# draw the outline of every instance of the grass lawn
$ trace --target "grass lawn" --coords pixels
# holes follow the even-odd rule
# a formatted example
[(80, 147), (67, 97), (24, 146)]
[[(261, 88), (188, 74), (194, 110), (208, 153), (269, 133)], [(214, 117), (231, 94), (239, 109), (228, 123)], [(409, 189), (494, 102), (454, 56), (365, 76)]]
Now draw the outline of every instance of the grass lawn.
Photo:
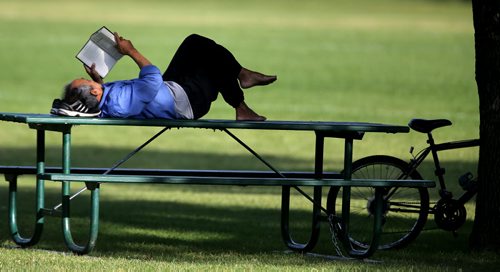
[[(45, 113), (49, 111), (52, 100), (60, 95), (64, 84), (75, 78), (85, 76), (82, 66), (74, 57), (90, 34), (103, 25), (132, 40), (137, 48), (161, 69), (165, 68), (179, 43), (190, 33), (198, 33), (212, 38), (230, 49), (245, 67), (279, 76), (274, 85), (245, 91), (246, 101), (258, 112), (273, 120), (360, 121), (405, 124), (412, 118), (447, 118), (453, 121), (453, 127), (443, 128), (434, 134), (438, 141), (478, 137), (478, 101), (474, 75), (474, 51), (471, 3), (460, 1), (395, 0), (370, 1), (366, 0), (258, 1), (217, 0), (145, 1), (16, 1), (0, 0), (0, 111)], [(474, 203), (468, 205), (468, 221), (458, 232), (458, 237), (440, 230), (427, 230), (406, 249), (376, 253), (373, 259), (378, 262), (339, 261), (324, 257), (334, 253), (326, 225), (315, 252), (321, 256), (289, 254), (281, 241), (279, 230), (280, 188), (266, 188), (106, 185), (102, 187), (100, 231), (96, 249), (88, 256), (73, 256), (64, 249), (58, 220), (48, 217), (42, 240), (33, 250), (15, 249), (8, 235), (7, 224), (0, 224), (0, 270), (381, 270), (491, 270), (500, 266), (495, 255), (468, 253), (466, 244), (474, 216)], [(265, 169), (259, 162), (247, 156), (243, 149), (219, 132), (187, 129), (171, 131), (127, 163), (127, 167), (223, 169)], [(73, 165), (108, 167), (159, 130), (152, 128), (100, 128), (76, 127), (74, 133)], [(280, 169), (311, 170), (313, 166), (313, 135), (304, 132), (290, 133), (235, 131), (238, 135)], [(32, 165), (34, 161), (34, 132), (21, 125), (2, 123), (0, 130), (0, 165)], [(425, 145), (425, 135), (413, 132), (403, 135), (369, 135), (355, 145), (355, 158), (373, 154), (387, 154), (407, 159), (409, 146), (414, 145), (417, 150)], [(478, 155), (477, 149), (455, 151), (443, 155), (449, 183), (454, 189), (458, 176), (467, 171), (475, 171)], [(33, 223), (32, 178), (26, 177), (22, 182), (22, 195), (19, 220), (24, 232), (29, 233)], [(302, 239), (308, 228), (309, 206), (298, 196), (294, 198), (295, 206), (293, 228)], [(73, 206), (73, 226), (77, 239), (85, 239), (87, 199), (78, 198)], [(105, 80), (109, 81), (137, 77), (137, 68), (131, 60), (123, 58)], [(327, 170), (339, 170), (341, 142), (328, 140)], [(48, 165), (60, 165), (59, 134), (48, 134)], [(235, 114), (220, 98), (205, 118), (232, 119)], [(58, 203), (59, 184), (48, 183), (47, 207)], [(5, 200), (0, 206), (0, 218), (7, 218), (7, 204)], [(7, 199), (7, 183), (0, 185), (0, 199)], [(425, 178), (432, 178), (432, 172), (424, 169)]]

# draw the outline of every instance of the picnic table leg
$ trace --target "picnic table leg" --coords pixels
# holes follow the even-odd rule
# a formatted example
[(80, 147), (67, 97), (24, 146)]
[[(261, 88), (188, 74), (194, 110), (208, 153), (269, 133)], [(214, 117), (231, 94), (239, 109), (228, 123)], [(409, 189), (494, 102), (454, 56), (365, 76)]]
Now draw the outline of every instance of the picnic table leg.
[[(73, 239), (71, 232), (70, 219), (70, 182), (63, 181), (62, 184), (62, 225), (64, 241), (69, 249), (73, 252), (79, 254), (88, 254), (95, 246), (98, 234), (99, 204), (99, 187), (97, 183), (91, 190), (91, 203), (90, 207), (91, 211), (90, 218), (90, 229), (89, 238), (87, 244), (83, 246), (76, 244)], [(70, 174), (70, 158), (71, 136), (70, 127), (65, 131), (63, 133), (63, 174)]]
[[(358, 258), (365, 258), (370, 256), (377, 250), (381, 233), (382, 225), (383, 193), (383, 188), (377, 187), (375, 191), (375, 201), (374, 223), (371, 242), (369, 247), (365, 250), (354, 249), (349, 238), (350, 207), (351, 187), (349, 186), (344, 186), (342, 191), (342, 224), (343, 229), (340, 238), (350, 256)], [(353, 139), (349, 138), (346, 138), (345, 143), (344, 166), (344, 180), (351, 180), (352, 176), (352, 165), (353, 143)]]
[[(351, 186), (344, 186), (342, 189), (342, 200), (343, 198), (342, 207), (342, 219), (344, 226), (344, 232), (348, 233), (349, 228), (350, 214), (350, 208)], [(352, 165), (353, 143), (353, 139), (345, 139), (344, 163), (344, 167), (343, 174), (345, 180), (352, 180)]]
[(362, 258), (366, 258), (371, 256), (378, 248), (379, 243), (382, 232), (383, 203), (384, 188), (378, 186), (375, 190), (375, 195), (374, 204), (375, 202), (374, 219), (371, 241), (369, 246), (366, 250), (354, 249), (349, 239), (348, 228), (344, 229), (344, 230), (340, 237), (348, 253), (351, 257)]
[[(311, 251), (315, 246), (319, 238), (321, 215), (321, 210), (322, 186), (315, 186), (314, 189), (312, 217), (312, 227), (310, 239), (307, 243), (303, 244), (295, 242), (292, 238), (289, 229), (290, 194), (290, 186), (282, 186), (282, 198), (281, 221), (282, 236), (285, 243), (289, 248), (296, 251), (305, 252)], [(323, 174), (324, 146), (324, 136), (316, 132), (315, 157), (315, 178), (321, 179)]]
[(23, 247), (31, 246), (37, 244), (40, 239), (43, 230), (44, 220), (44, 216), (42, 211), (44, 207), (44, 200), (45, 192), (44, 181), (37, 176), (44, 173), (45, 165), (45, 130), (37, 130), (37, 168), (36, 189), (36, 220), (34, 232), (30, 238), (22, 237), (19, 231), (17, 223), (17, 175), (12, 175), (6, 178), (9, 182), (9, 224), (11, 236), (15, 243)]
[[(282, 195), (281, 218), (281, 231), (283, 240), (287, 246), (289, 248), (295, 251), (303, 252), (307, 252), (312, 250), (317, 243), (319, 237), (320, 225), (320, 220), (321, 210), (317, 205), (313, 205), (312, 214), (312, 225), (311, 234), (309, 240), (305, 244), (295, 242), (291, 236), (289, 228), (290, 195), (290, 186), (282, 186)], [(321, 203), (321, 197), (322, 187), (318, 186), (314, 186), (314, 198), (315, 203)]]

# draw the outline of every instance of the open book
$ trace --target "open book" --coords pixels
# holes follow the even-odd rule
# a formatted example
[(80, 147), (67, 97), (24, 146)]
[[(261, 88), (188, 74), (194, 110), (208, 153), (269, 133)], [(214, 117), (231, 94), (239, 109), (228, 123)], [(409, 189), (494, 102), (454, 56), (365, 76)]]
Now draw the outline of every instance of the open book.
[(83, 62), (86, 66), (90, 68), (95, 63), (95, 68), (99, 75), (103, 78), (105, 77), (119, 59), (123, 56), (116, 48), (116, 44), (115, 39), (113, 33), (104, 26), (91, 35), (90, 38), (76, 56), (76, 58)]

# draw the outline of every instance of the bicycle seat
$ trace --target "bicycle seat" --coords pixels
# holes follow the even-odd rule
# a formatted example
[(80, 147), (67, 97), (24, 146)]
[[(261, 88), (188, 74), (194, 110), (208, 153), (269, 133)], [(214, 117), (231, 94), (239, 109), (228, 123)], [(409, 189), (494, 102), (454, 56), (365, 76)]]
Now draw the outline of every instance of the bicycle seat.
[(449, 120), (445, 119), (435, 119), (431, 120), (421, 119), (413, 119), (409, 122), (408, 126), (412, 129), (419, 132), (424, 133), (429, 133), (433, 130), (437, 128), (448, 126), (449, 126), (453, 123)]

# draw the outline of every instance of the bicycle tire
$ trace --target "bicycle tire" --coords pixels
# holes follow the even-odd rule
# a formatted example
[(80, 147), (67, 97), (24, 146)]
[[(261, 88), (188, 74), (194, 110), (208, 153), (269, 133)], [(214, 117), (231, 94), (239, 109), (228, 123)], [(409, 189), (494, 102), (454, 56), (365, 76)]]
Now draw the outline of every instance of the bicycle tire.
[[(386, 249), (401, 248), (407, 245), (417, 237), (426, 223), (429, 210), (429, 194), (427, 188), (401, 188), (389, 187), (384, 194), (384, 208), (383, 231), (380, 240), (379, 249)], [(375, 191), (373, 187), (351, 187), (351, 200), (349, 230), (350, 241), (357, 248), (367, 248), (371, 238), (373, 222), (370, 210), (371, 199), (373, 200)], [(352, 166), (352, 179), (408, 179), (409, 164), (398, 158), (384, 155), (376, 155), (363, 158), (354, 162)], [(341, 213), (342, 193), (342, 187), (332, 186), (329, 191), (327, 201), (327, 209), (329, 213)], [(409, 177), (416, 180), (423, 179), (417, 171), (412, 171)]]

